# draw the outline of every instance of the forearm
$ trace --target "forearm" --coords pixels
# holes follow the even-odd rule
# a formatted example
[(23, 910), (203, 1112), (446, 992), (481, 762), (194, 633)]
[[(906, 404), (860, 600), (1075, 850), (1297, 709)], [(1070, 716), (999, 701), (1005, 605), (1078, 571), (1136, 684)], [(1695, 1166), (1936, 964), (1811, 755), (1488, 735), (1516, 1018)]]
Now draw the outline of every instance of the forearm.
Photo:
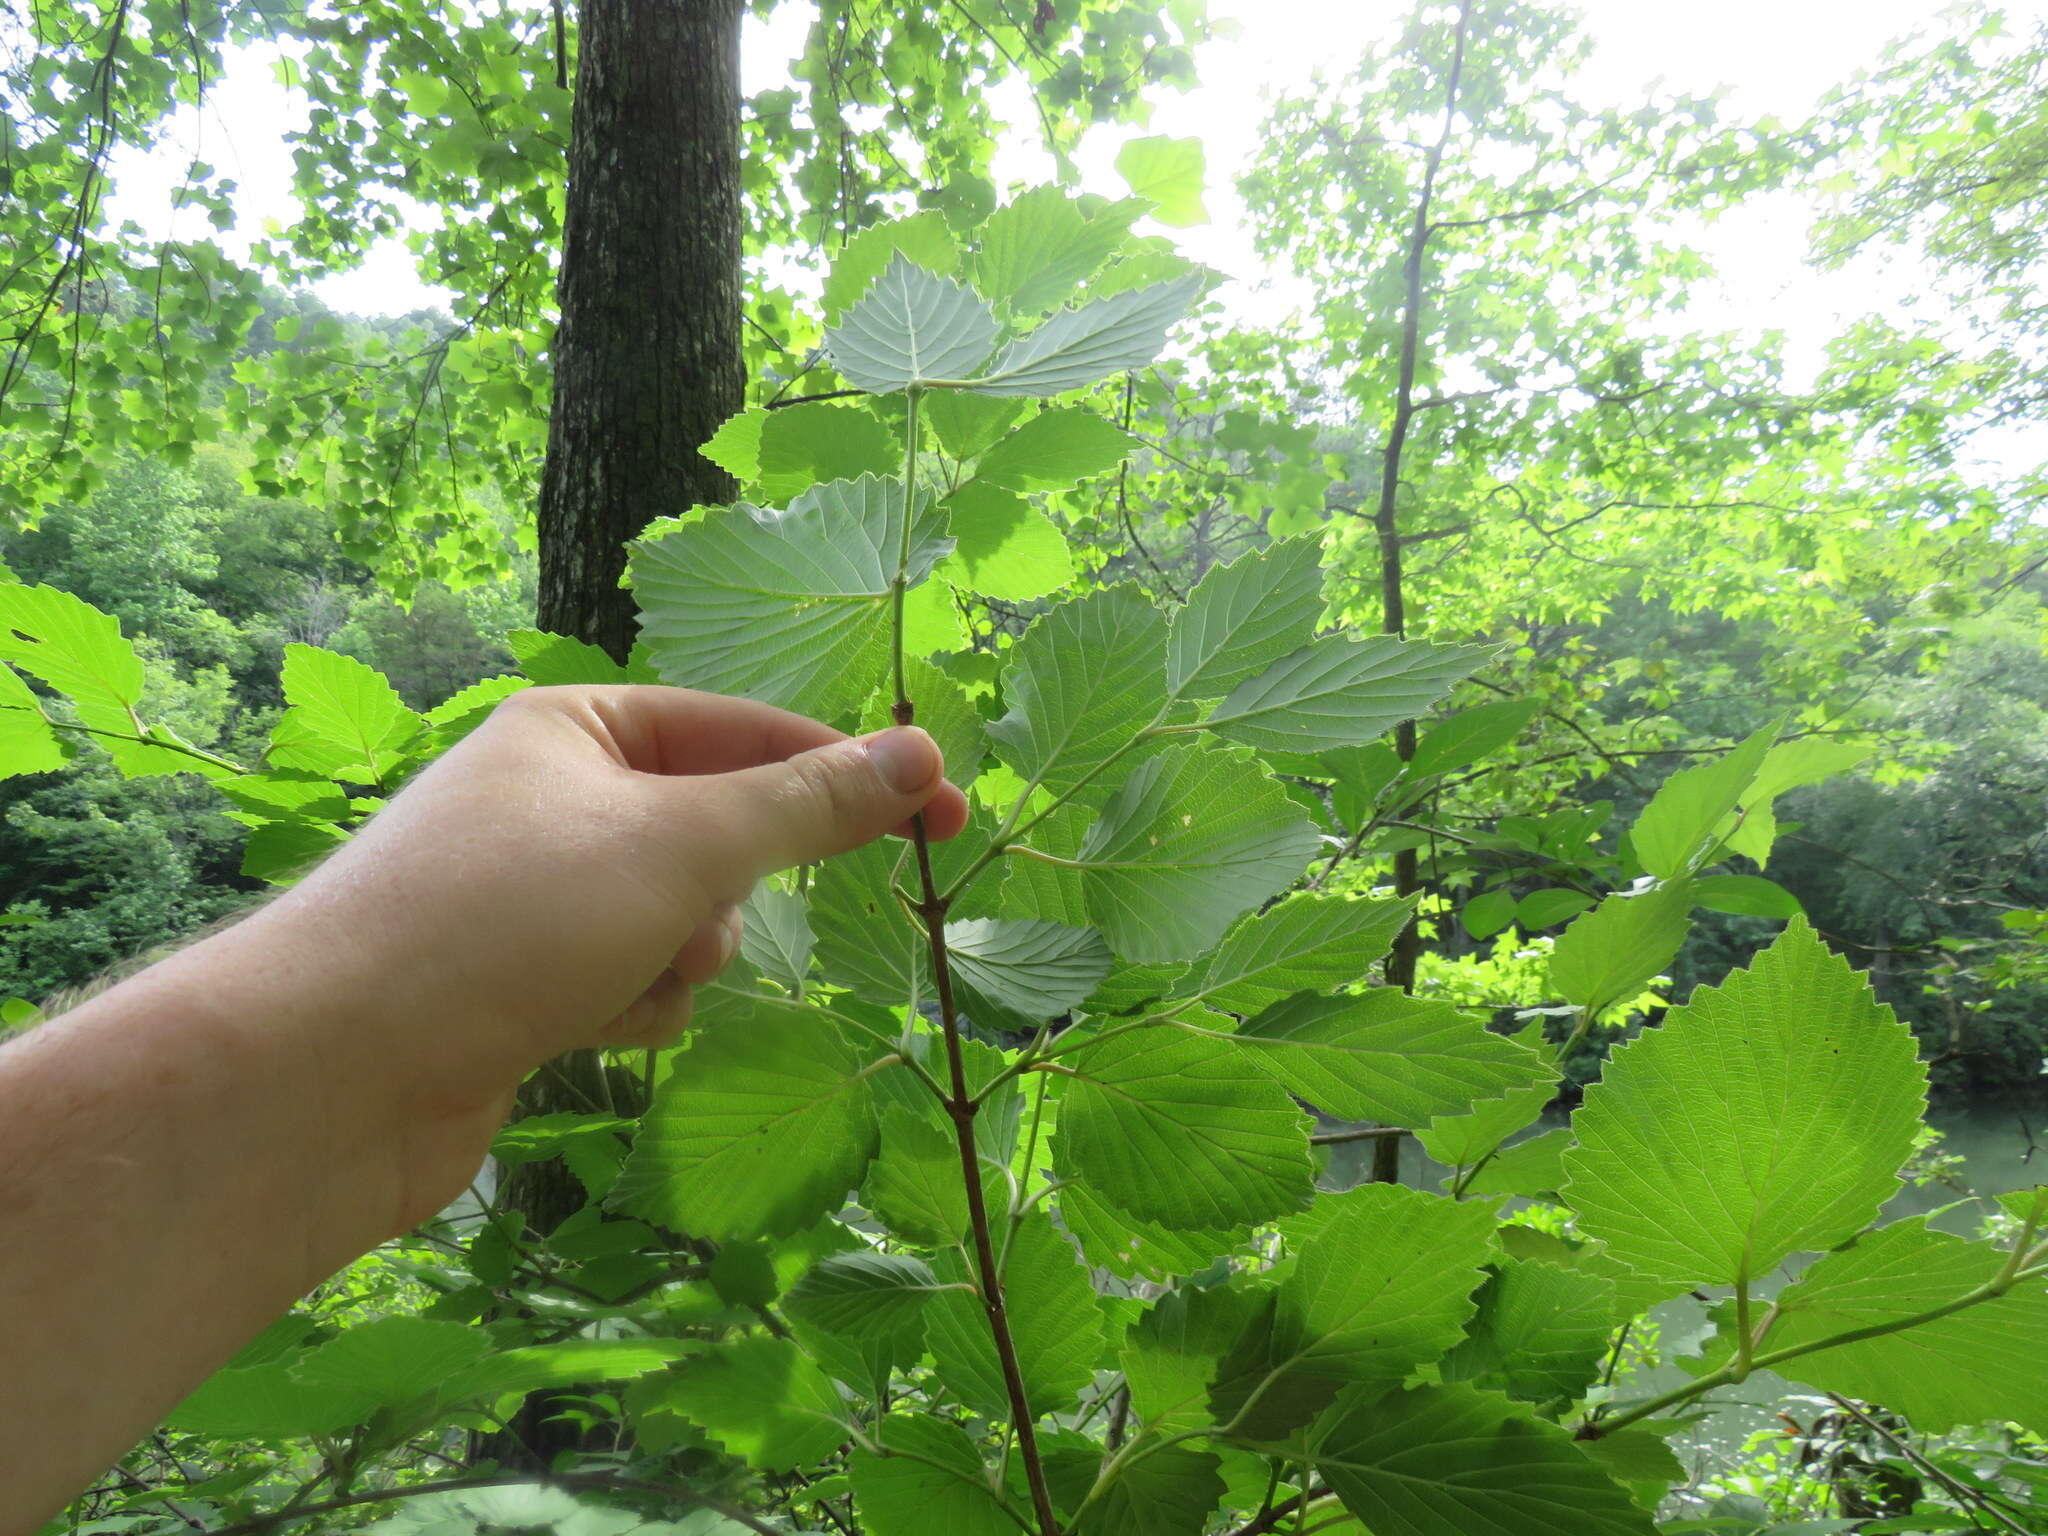
[(269, 913), (196, 946), (0, 1049), (0, 1534), (30, 1529), (129, 1450), (192, 1387), (320, 1280), (389, 1233), (406, 1198), (391, 1109), (382, 1104), (364, 1020), (343, 1018), (332, 974)]

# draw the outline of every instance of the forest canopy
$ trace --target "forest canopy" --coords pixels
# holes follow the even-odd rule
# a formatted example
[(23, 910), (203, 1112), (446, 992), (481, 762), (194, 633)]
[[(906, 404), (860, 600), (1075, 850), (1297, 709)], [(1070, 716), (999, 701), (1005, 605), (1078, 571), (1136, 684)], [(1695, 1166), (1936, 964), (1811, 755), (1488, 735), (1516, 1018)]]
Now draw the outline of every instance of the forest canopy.
[[(2048, 1103), (2048, 348), (2048, 25), (1977, 3), (1942, 12), (1793, 115), (1648, 86), (1620, 103), (1597, 70), (1598, 23), (1541, 0), (1433, 0), (1388, 13), (1359, 58), (1306, 58), (1261, 110), (1244, 164), (1160, 126), (1229, 87), (1235, 26), (1192, 0), (853, 2), (12, 0), (0, 26), (0, 1026), (28, 1032), (115, 974), (292, 883), (514, 693), (536, 685), (681, 685), (761, 699), (855, 731), (916, 719), (974, 810), (954, 843), (871, 847), (759, 885), (741, 949), (675, 1050), (573, 1054), (535, 1074), (469, 1197), (309, 1294), (39, 1535), (173, 1530), (1067, 1536), (2048, 1530), (2048, 1196), (2034, 1139)], [(1894, 301), (1796, 332), (1728, 322), (1725, 228), (1795, 216), (1809, 285), (1887, 278)], [(257, 71), (289, 106), (290, 190), (258, 212), (197, 125)], [(402, 314), (337, 309), (334, 284), (403, 251)], [(122, 186), (175, 162), (174, 220), (130, 218)], [(766, 1168), (743, 1152), (773, 1133), (813, 1150)], [(792, 39), (786, 70), (741, 50)]]

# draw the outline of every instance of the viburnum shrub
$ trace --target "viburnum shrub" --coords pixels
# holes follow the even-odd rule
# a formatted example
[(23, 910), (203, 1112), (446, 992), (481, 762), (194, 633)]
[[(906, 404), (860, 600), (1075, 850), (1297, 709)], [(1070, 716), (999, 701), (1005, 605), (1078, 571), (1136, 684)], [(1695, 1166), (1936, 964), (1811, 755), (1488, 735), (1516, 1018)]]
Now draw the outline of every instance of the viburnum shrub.
[[(650, 527), (630, 561), (646, 642), (629, 669), (559, 637), (515, 635), (523, 669), (416, 717), (360, 662), (294, 646), (268, 771), (254, 774), (134, 724), (140, 677), (112, 621), (48, 589), (0, 588), (0, 653), (70, 699), (75, 720), (1, 670), (15, 749), (61, 758), (67, 732), (107, 739), (126, 769), (205, 771), (252, 826), (252, 867), (276, 872), (320, 849), (508, 692), (531, 682), (660, 680), (752, 697), (855, 728), (915, 721), (935, 736), (974, 813), (960, 837), (886, 841), (763, 885), (747, 905), (743, 957), (700, 994), (686, 1043), (646, 1064), (651, 1099), (520, 1121), (497, 1144), (503, 1163), (565, 1158), (590, 1203), (549, 1233), (489, 1200), (384, 1257), (416, 1287), (417, 1315), (296, 1314), (197, 1392), (171, 1420), (187, 1443), (312, 1441), (353, 1471), (459, 1429), (492, 1431), (527, 1392), (580, 1388), (561, 1408), (605, 1430), (543, 1477), (461, 1471), (328, 1504), (392, 1503), (380, 1531), (833, 1529), (876, 1536), (1168, 1536), (1310, 1530), (1392, 1536), (1646, 1536), (1681, 1467), (1665, 1444), (1683, 1406), (1760, 1368), (1893, 1410), (1928, 1432), (1993, 1418), (2048, 1431), (2048, 1192), (2008, 1196), (2008, 1236), (1974, 1243), (1912, 1220), (1875, 1225), (1922, 1123), (1926, 1082), (1910, 1033), (1804, 922), (1618, 1050), (1569, 1123), (1525, 1138), (1556, 1094), (1561, 1054), (1669, 966), (1697, 901), (1764, 898), (1715, 865), (1769, 853), (1773, 797), (1840, 764), (1772, 728), (1669, 780), (1632, 824), (1610, 895), (1558, 890), (1546, 1005), (1508, 1034), (1440, 999), (1377, 984), (1376, 966), (1418, 904), (1328, 884), (1330, 850), (1411, 806), (1410, 789), (1504, 744), (1484, 709), (1452, 717), (1404, 758), (1378, 742), (1489, 660), (1484, 649), (1326, 630), (1319, 536), (1286, 537), (1211, 570), (1177, 603), (1116, 583), (1060, 597), (1073, 572), (1061, 530), (1031, 498), (1116, 468), (1133, 443), (1069, 396), (1153, 361), (1202, 279), (1089, 206), (1035, 193), (993, 216), (969, 255), (932, 215), (881, 227), (852, 244), (826, 285), (825, 355), (857, 399), (747, 412), (706, 449), (757, 496)], [(1685, 1386), (1631, 1402), (1614, 1371), (1631, 1319), (1701, 1289), (1718, 1297), (1719, 1330)], [(1450, 1172), (1441, 1188), (1331, 1187), (1323, 1147), (1362, 1123), (1413, 1133)], [(1039, 608), (1015, 639), (963, 629), (975, 598)], [(710, 1506), (683, 1526), (637, 1523), (681, 1504)]]

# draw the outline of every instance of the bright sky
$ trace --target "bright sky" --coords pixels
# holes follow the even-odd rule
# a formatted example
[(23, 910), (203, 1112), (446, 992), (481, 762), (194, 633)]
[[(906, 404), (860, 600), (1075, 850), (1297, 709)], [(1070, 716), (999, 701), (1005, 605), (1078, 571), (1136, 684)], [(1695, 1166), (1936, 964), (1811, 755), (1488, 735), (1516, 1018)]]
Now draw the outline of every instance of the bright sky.
[[(1927, 0), (1728, 0), (1686, 5), (1647, 0), (1581, 0), (1598, 47), (1581, 92), (1590, 104), (1634, 105), (1655, 82), (1689, 94), (1725, 89), (1732, 114), (1797, 119), (1831, 86), (1874, 62), (1887, 42), (1928, 21)], [(1405, 0), (1210, 0), (1211, 15), (1238, 23), (1238, 37), (1212, 46), (1198, 62), (1201, 88), (1187, 95), (1162, 94), (1147, 132), (1200, 137), (1208, 149), (1210, 225), (1171, 232), (1181, 249), (1240, 280), (1222, 299), (1243, 314), (1265, 318), (1296, 300), (1290, 283), (1273, 283), (1252, 254), (1230, 179), (1255, 150), (1266, 97), (1304, 84), (1315, 70), (1342, 70), (1366, 42), (1387, 33), (1409, 11)], [(1848, 316), (1889, 308), (1920, 284), (1912, 266), (1871, 262), (1849, 272), (1821, 275), (1802, 266), (1807, 210), (1794, 198), (1760, 199), (1703, 234), (1722, 280), (1696, 296), (1691, 317), (1697, 327), (1786, 330), (1795, 368), (1811, 365)], [(250, 56), (229, 72), (197, 130), (199, 152), (242, 185), (243, 229), (289, 214), (290, 151), (280, 127), (299, 121), (299, 107), (271, 77), (267, 62)], [(416, 280), (403, 249), (392, 243), (359, 270), (317, 285), (325, 302), (356, 313), (399, 313), (439, 300)], [(803, 41), (810, 8), (790, 2), (765, 24), (750, 20), (743, 57), (748, 91), (774, 85)], [(118, 167), (116, 213), (161, 228), (182, 161), (175, 152)], [(1111, 165), (1125, 133), (1092, 135), (1080, 159), (1090, 188), (1113, 196), (1126, 190)], [(1022, 149), (999, 162), (999, 172), (1041, 180), (1043, 160)], [(2007, 0), (2014, 22), (2048, 16), (2048, 0)]]

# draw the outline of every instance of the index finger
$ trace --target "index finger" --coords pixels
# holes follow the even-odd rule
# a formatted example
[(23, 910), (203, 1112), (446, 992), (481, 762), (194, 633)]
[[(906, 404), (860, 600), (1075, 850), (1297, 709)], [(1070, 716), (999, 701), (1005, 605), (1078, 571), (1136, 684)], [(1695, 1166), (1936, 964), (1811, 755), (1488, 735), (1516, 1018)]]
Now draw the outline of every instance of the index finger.
[(559, 690), (576, 696), (563, 702), (621, 765), (635, 771), (666, 776), (720, 774), (779, 761), (847, 738), (845, 733), (811, 719), (761, 702), (666, 685), (616, 685)]

